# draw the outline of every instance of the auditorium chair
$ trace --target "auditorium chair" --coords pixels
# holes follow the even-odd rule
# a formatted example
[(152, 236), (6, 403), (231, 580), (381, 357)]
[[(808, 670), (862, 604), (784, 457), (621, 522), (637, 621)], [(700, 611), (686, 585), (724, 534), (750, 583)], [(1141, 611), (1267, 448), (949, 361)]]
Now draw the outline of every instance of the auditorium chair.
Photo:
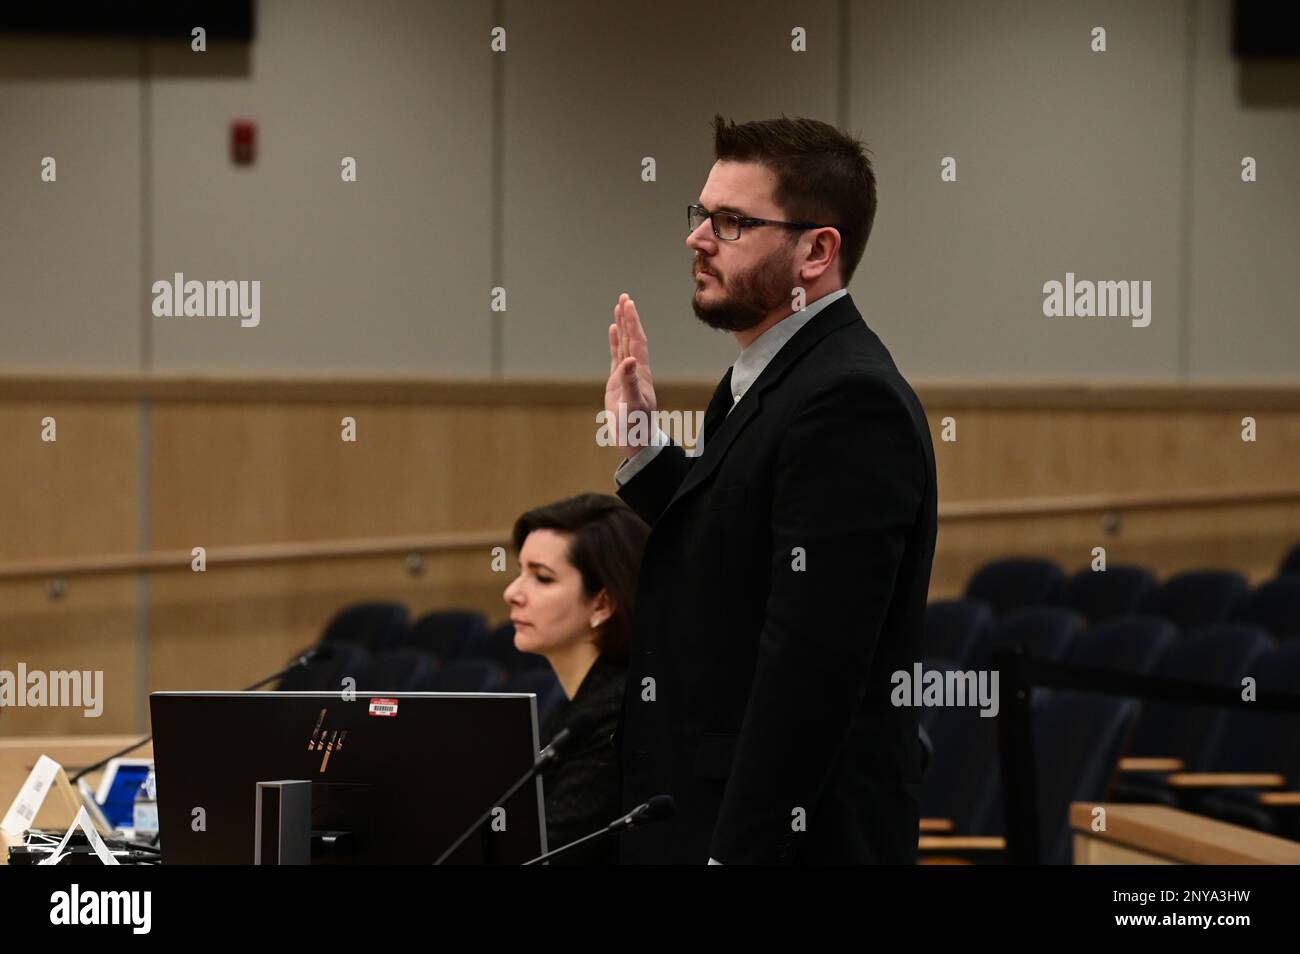
[(1169, 578), (1145, 596), (1138, 606), (1139, 613), (1162, 617), (1173, 622), (1181, 632), (1188, 632), (1200, 626), (1228, 620), (1237, 602), (1245, 596), (1249, 588), (1246, 577), (1234, 571), (1204, 569), (1181, 572)]
[(336, 641), (328, 645), (332, 655), (319, 661), (314, 661), (290, 671), (279, 682), (277, 689), (283, 691), (339, 691), (344, 688), (342, 679), (348, 676), (355, 678), (362, 674), (369, 665), (370, 655), (365, 647), (346, 642)]
[[(926, 656), (921, 659), (922, 673), (933, 671), (942, 672), (965, 670), (965, 665), (960, 660), (937, 656)], [(940, 713), (945, 710), (939, 707), (922, 707), (918, 713), (918, 726), (928, 734), (932, 729)]]
[(407, 625), (408, 611), (403, 604), (388, 602), (366, 602), (345, 607), (334, 616), (327, 625), (320, 639), (321, 643), (345, 642), (360, 646), (373, 653), (393, 646)]
[(973, 646), (968, 660), (970, 668), (985, 669), (992, 665), (994, 652), (1001, 646), (1016, 643), (1024, 644), (1031, 657), (1056, 661), (1062, 659), (1071, 644), (1084, 629), (1085, 621), (1081, 615), (1068, 608), (1052, 606), (1036, 606), (1020, 609), (1000, 618), (992, 628), (983, 633)]
[[(1178, 807), (1163, 781), (1168, 772), (1198, 772), (1207, 770), (1209, 759), (1221, 738), (1226, 722), (1226, 710), (1221, 707), (1188, 705), (1151, 700), (1144, 705), (1127, 756), (1119, 763), (1123, 773), (1115, 786), (1115, 801), (1152, 802)], [(1200, 628), (1170, 644), (1151, 675), (1209, 686), (1240, 688), (1243, 677), (1256, 674), (1259, 658), (1271, 648), (1271, 639), (1261, 628), (1243, 623), (1218, 623)]]
[[(1035, 808), (1040, 864), (1070, 864), (1072, 836), (1067, 813), (1072, 802), (1104, 802), (1118, 757), (1140, 709), (1136, 701), (1082, 692), (1058, 691), (1036, 694), (1031, 711), (1035, 774)], [(990, 798), (984, 800), (966, 826), (930, 816), (922, 819), (919, 858), (922, 864), (951, 863), (1005, 863), (1005, 820), (1000, 778), (995, 774)]]
[(348, 606), (337, 612), (327, 624), (319, 640), (312, 648), (329, 647), (333, 652), (331, 658), (293, 670), (280, 680), (277, 689), (284, 691), (338, 691), (342, 674), (357, 675), (368, 662), (368, 655), (391, 647), (407, 625), (408, 611), (404, 605), (390, 602), (365, 602)]
[[(1118, 761), (1141, 708), (1137, 700), (1083, 692), (1053, 690), (1036, 694), (1033, 719), (1038, 787), (1040, 849), (1044, 864), (1070, 864), (1072, 838), (1067, 816), (1071, 801), (1104, 801), (1115, 774)], [(1173, 623), (1155, 617), (1131, 616), (1108, 621), (1078, 632), (1064, 651), (1063, 662), (1092, 668), (1142, 674), (1150, 673), (1177, 636)], [(976, 825), (997, 834), (1005, 820), (996, 815)], [(992, 808), (1001, 808), (1001, 777), (995, 777)]]
[(524, 671), (549, 666), (544, 656), (538, 654), (520, 652), (514, 645), (515, 629), (513, 623), (507, 620), (488, 632), (486, 636), (467, 650), (469, 657), (492, 661), (509, 672)]
[(1058, 565), (1049, 560), (1031, 557), (1013, 557), (993, 561), (980, 568), (969, 581), (964, 594), (966, 599), (979, 600), (988, 604), (998, 616), (1024, 607), (1041, 605), (1050, 601), (1064, 583), (1064, 573)]
[(435, 669), (430, 669), (418, 682), (415, 688), (420, 691), (455, 692), (479, 692), (502, 691), (506, 678), (505, 672), (497, 665), (486, 659), (459, 659), (447, 663)]
[(921, 657), (932, 656), (961, 661), (968, 657), (973, 646), (986, 631), (993, 625), (994, 617), (991, 606), (978, 600), (950, 599), (929, 602), (926, 606)]
[(365, 692), (386, 692), (413, 691), (420, 680), (431, 668), (429, 656), (421, 650), (409, 648), (388, 649), (372, 656), (370, 664), (358, 679), (355, 688)]
[(1283, 559), (1278, 571), (1280, 575), (1289, 575), (1300, 576), (1300, 543), (1297, 543), (1287, 554)]
[(1076, 610), (1093, 624), (1133, 613), (1145, 595), (1156, 587), (1155, 577), (1148, 569), (1139, 566), (1115, 565), (1099, 572), (1087, 567), (1072, 576), (1060, 588), (1051, 602)]
[(1115, 619), (1087, 628), (1073, 640), (1064, 657), (1065, 662), (1080, 666), (1139, 674), (1150, 674), (1169, 647), (1177, 639), (1177, 630), (1171, 621), (1153, 616), (1134, 615)]
[[(923, 709), (919, 715), (933, 742), (933, 763), (921, 786), (920, 813), (935, 832), (949, 830), (966, 835), (987, 836), (996, 814), (998, 763), (997, 718), (981, 716), (979, 707)], [(1058, 607), (1033, 607), (1010, 614), (985, 633), (973, 648), (966, 670), (991, 670), (995, 649), (1014, 642), (1022, 644), (1031, 657), (1059, 661), (1083, 626), (1083, 619), (1073, 611)]]
[(1070, 864), (1072, 855), (1072, 831), (1067, 817), (1071, 802), (1101, 803), (1105, 801), (1126, 742), (1139, 714), (1140, 706), (1136, 700), (1091, 693), (1058, 690), (1052, 692), (1038, 702), (1032, 713), (1040, 861), (1045, 864)]
[(501, 691), (506, 692), (525, 692), (536, 693), (539, 724), (539, 729), (552, 711), (564, 698), (563, 689), (550, 666), (544, 669), (536, 669), (509, 674)]
[[(1202, 773), (1174, 773), (1163, 779), (1182, 808), (1286, 837), (1296, 837), (1295, 821), (1300, 804), (1300, 721), (1300, 712), (1235, 709), (1227, 709), (1224, 730)], [(1290, 695), (1300, 700), (1300, 639), (1279, 644), (1259, 657), (1255, 666), (1256, 688), (1261, 697), (1270, 693)]]
[(421, 616), (402, 632), (398, 638), (398, 644), (405, 648), (418, 649), (444, 663), (457, 659), (474, 652), (474, 647), (486, 640), (488, 633), (487, 622), (482, 614), (473, 610), (448, 609), (430, 612)]
[(1269, 632), (1277, 639), (1284, 640), (1300, 635), (1300, 576), (1280, 576), (1262, 584), (1242, 600), (1232, 615), (1235, 620), (1260, 626)]

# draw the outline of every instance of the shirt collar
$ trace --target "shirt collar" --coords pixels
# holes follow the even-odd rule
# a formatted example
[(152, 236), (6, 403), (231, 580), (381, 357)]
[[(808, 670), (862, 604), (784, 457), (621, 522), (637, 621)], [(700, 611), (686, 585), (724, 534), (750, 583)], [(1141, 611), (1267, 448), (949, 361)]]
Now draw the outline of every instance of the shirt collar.
[(749, 388), (785, 344), (810, 320), (827, 306), (848, 294), (847, 289), (843, 288), (823, 296), (769, 328), (740, 353), (732, 368), (731, 385), (734, 406), (742, 398)]

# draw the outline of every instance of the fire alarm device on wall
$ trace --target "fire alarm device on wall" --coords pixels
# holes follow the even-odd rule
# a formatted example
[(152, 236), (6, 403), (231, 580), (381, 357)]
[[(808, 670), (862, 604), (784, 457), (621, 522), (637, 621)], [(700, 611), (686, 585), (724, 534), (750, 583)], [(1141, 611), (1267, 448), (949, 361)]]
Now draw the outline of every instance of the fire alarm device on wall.
[(249, 165), (253, 163), (255, 155), (256, 127), (254, 122), (247, 120), (235, 120), (231, 126), (231, 161), (237, 165)]

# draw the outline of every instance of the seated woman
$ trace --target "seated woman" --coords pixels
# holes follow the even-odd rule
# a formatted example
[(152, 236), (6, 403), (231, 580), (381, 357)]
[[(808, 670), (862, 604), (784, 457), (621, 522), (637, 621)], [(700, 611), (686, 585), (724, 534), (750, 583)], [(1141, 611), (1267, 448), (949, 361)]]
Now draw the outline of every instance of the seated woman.
[[(546, 718), (540, 734), (543, 747), (580, 712), (592, 716), (596, 728), (559, 764), (549, 769), (543, 777), (548, 848), (552, 850), (599, 829), (620, 815), (620, 770), (613, 743), (621, 706), (632, 627), (632, 609), (648, 526), (617, 497), (586, 493), (528, 511), (516, 521), (511, 539), (519, 558), (520, 574), (503, 592), (515, 627), (514, 645), (521, 651), (545, 655), (557, 677), (565, 697)], [(604, 837), (557, 858), (555, 864), (616, 864), (617, 842)]]

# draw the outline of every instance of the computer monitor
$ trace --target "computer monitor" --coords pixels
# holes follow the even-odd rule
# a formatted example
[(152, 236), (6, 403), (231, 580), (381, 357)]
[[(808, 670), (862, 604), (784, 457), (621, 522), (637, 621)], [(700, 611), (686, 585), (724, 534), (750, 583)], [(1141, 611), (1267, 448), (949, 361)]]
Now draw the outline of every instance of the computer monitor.
[[(256, 783), (263, 781), (308, 780), (312, 781), (313, 864), (430, 864), (532, 765), (539, 750), (536, 695), (519, 693), (354, 692), (331, 692), (155, 692), (150, 695), (162, 863), (253, 864)], [(468, 838), (446, 864), (518, 864), (546, 851), (542, 780), (520, 788), (476, 837)]]

